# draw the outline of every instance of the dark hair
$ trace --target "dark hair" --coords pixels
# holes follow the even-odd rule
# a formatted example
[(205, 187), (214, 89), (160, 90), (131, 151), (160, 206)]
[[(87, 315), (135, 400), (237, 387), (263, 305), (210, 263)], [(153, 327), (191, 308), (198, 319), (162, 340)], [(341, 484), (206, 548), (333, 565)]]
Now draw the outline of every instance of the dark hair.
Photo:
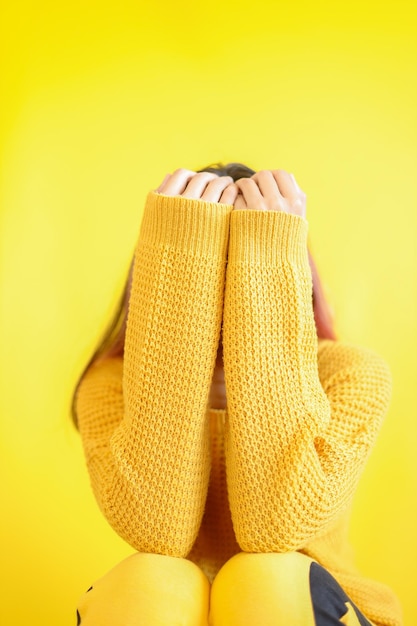
[[(133, 269), (133, 260), (132, 260), (126, 281), (114, 315), (91, 357), (85, 366), (79, 378), (72, 397), (71, 413), (75, 425), (77, 426), (76, 399), (78, 388), (87, 371), (94, 362), (104, 358), (123, 357), (128, 307)], [(331, 311), (327, 303), (316, 266), (309, 250), (308, 251), (309, 262), (312, 274), (313, 288), (312, 298), (317, 334), (319, 338), (336, 339)], [(241, 178), (250, 178), (256, 171), (241, 163), (229, 163), (225, 165), (221, 163), (216, 163), (195, 171), (216, 173), (220, 176), (231, 176), (235, 181)]]
[(225, 165), (219, 162), (218, 163), (212, 164), (199, 170), (195, 170), (198, 172), (209, 172), (217, 174), (219, 176), (231, 176), (235, 182), (236, 181), (241, 178), (249, 178), (256, 173), (256, 171), (243, 164), (239, 163), (229, 163)]

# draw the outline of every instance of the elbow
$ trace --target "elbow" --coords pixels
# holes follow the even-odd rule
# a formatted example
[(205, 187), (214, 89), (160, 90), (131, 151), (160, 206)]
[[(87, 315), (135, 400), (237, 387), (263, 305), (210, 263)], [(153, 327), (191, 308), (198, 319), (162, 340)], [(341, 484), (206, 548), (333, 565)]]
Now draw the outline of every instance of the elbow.
[(232, 512), (234, 530), (237, 542), (242, 551), (252, 553), (284, 553), (298, 550), (305, 545), (318, 530), (317, 522), (309, 520), (307, 515), (303, 516), (298, 512), (283, 510), (278, 508), (260, 507), (257, 513), (253, 510), (241, 511), (237, 514)]
[(269, 528), (267, 532), (256, 529), (249, 529), (245, 532), (237, 532), (236, 535), (237, 542), (241, 550), (248, 553), (283, 553), (295, 551), (301, 548), (307, 541), (298, 540), (293, 536), (288, 536), (273, 533)]
[(236, 539), (242, 551), (246, 552), (265, 553), (271, 552), (282, 553), (300, 550), (316, 537), (326, 532), (335, 522), (343, 511), (348, 502), (333, 498), (327, 490), (322, 489), (315, 493), (311, 491), (302, 498), (300, 490), (298, 498), (293, 491), (290, 495), (277, 498), (269, 497), (259, 501), (256, 513), (253, 507), (247, 507), (242, 501), (239, 507), (231, 506)]
[[(151, 541), (146, 541), (145, 538), (138, 536), (134, 536), (130, 544), (136, 551), (143, 553), (157, 554), (179, 558), (186, 558), (190, 552), (195, 539), (188, 539), (186, 538), (173, 541), (171, 537), (161, 537), (157, 538), (153, 537)], [(123, 539), (128, 540), (126, 536), (121, 535)]]
[(101, 498), (99, 505), (107, 521), (116, 533), (138, 552), (164, 555), (181, 558), (186, 558), (190, 552), (198, 533), (198, 526), (187, 525), (181, 526), (167, 523), (167, 515), (162, 511), (155, 510), (152, 516), (146, 508), (139, 506), (139, 502), (135, 502), (134, 507), (131, 499), (127, 501), (120, 500), (116, 506), (114, 499)]
[(299, 523), (294, 527), (284, 527), (279, 522), (274, 525), (267, 525), (252, 527), (249, 525), (245, 528), (236, 531), (236, 539), (242, 551), (252, 553), (280, 553), (293, 552), (301, 549), (312, 539), (319, 534), (321, 529), (326, 527), (326, 524), (312, 527), (311, 524), (305, 524)]

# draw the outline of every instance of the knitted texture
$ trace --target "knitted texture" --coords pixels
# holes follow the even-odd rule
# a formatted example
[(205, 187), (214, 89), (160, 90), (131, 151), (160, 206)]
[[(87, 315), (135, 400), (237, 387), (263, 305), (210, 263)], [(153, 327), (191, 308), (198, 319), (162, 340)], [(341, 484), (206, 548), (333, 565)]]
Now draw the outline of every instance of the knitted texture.
[[(124, 357), (96, 361), (84, 376), (77, 393), (77, 414), (92, 486), (101, 510), (115, 530), (138, 551), (186, 557), (198, 564), (212, 581), (221, 566), (236, 552), (281, 552), (298, 550), (312, 557), (331, 572), (363, 613), (377, 626), (400, 626), (401, 610), (394, 594), (385, 586), (361, 577), (354, 567), (348, 540), (347, 525), (352, 497), (391, 400), (391, 374), (385, 362), (372, 351), (342, 342), (317, 339), (312, 302), (312, 281), (307, 252), (308, 223), (303, 217), (275, 211), (233, 210), (233, 206), (149, 192), (136, 248)], [(227, 410), (212, 409), (208, 402), (222, 320)]]

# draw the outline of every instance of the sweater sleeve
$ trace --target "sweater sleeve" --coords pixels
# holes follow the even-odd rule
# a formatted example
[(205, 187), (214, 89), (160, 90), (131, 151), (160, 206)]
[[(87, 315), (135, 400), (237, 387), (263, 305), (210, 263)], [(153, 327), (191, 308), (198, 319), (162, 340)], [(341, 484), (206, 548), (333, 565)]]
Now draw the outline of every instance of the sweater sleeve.
[(149, 192), (147, 199), (135, 255), (123, 359), (109, 358), (94, 364), (83, 378), (77, 394), (77, 410), (80, 430), (93, 489), (101, 509), (113, 528), (138, 551), (186, 557), (196, 538), (203, 514), (210, 470), (209, 436), (206, 412), (221, 326), (229, 218), (233, 206)]
[(312, 280), (307, 251), (308, 222), (304, 218), (282, 212), (245, 210), (232, 212), (225, 296), (223, 338), (225, 375), (228, 409), (225, 437), (228, 492), (235, 533), (242, 550), (252, 552), (282, 552), (299, 549), (329, 526), (348, 506), (389, 404), (391, 392), (390, 372), (384, 361), (372, 351), (329, 340), (318, 341), (312, 302)]

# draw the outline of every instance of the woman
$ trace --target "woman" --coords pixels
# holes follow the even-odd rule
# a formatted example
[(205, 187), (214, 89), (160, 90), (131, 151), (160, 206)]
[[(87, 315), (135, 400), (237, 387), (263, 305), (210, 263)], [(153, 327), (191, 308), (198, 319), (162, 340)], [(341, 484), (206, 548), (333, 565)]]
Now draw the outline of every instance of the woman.
[(99, 506), (114, 529), (137, 551), (91, 587), (78, 604), (78, 622), (83, 626), (176, 624), (226, 626), (291, 624), (325, 626), (336, 624), (388, 626), (402, 624), (399, 604), (388, 587), (362, 577), (355, 569), (347, 538), (349, 511), (355, 489), (390, 402), (391, 375), (384, 361), (371, 351), (336, 340), (315, 267), (307, 247), (306, 196), (292, 175), (281, 169), (256, 172), (238, 163), (195, 171), (181, 169), (167, 175), (156, 190), (149, 192), (119, 319), (84, 371), (73, 400), (92, 484)]

